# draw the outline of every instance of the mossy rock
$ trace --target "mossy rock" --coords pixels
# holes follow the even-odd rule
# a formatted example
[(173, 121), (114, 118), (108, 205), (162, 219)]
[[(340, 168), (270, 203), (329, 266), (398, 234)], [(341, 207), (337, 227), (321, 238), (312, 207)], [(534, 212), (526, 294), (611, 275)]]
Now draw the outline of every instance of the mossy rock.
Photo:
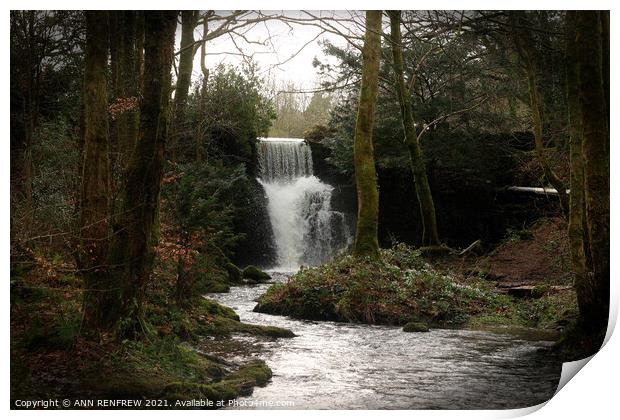
[(171, 400), (205, 399), (214, 402), (222, 400), (227, 401), (233, 399), (239, 395), (239, 394), (233, 385), (227, 381), (223, 381), (211, 384), (205, 384), (189, 382), (177, 382), (169, 384), (163, 391), (163, 398)]
[(256, 282), (263, 282), (271, 279), (271, 276), (265, 272), (255, 266), (251, 265), (246, 267), (243, 271), (243, 278), (252, 280)]
[(420, 322), (410, 322), (406, 324), (405, 324), (403, 328), (404, 333), (405, 332), (428, 332), (430, 331), (428, 325), (424, 323)]
[(243, 277), (243, 272), (234, 264), (230, 262), (226, 263), (225, 268), (228, 274), (229, 281), (234, 284), (238, 284), (242, 283)]
[(168, 384), (163, 392), (164, 398), (171, 400), (206, 399), (213, 402), (224, 400), (228, 401), (240, 396), (246, 396), (251, 394), (254, 386), (265, 386), (272, 376), (272, 370), (262, 361), (256, 360), (250, 362), (231, 374), (225, 377), (220, 381), (207, 384), (191, 382), (176, 382)]
[(223, 272), (214, 272), (209, 274), (205, 273), (197, 273), (195, 280), (194, 286), (196, 291), (200, 294), (213, 293), (226, 293), (230, 291), (230, 286), (227, 274)]
[(208, 328), (209, 335), (223, 336), (227, 336), (234, 332), (250, 334), (250, 335), (277, 338), (288, 338), (295, 337), (295, 334), (290, 330), (283, 328), (272, 326), (264, 326), (260, 325), (243, 323), (238, 321), (238, 320), (216, 316), (215, 320), (210, 325)]
[(254, 381), (256, 385), (262, 386), (266, 384), (272, 376), (272, 371), (266, 364), (266, 363), (260, 360), (254, 360), (245, 365), (235, 372), (226, 378), (226, 382), (238, 383), (243, 382)]
[(239, 321), (239, 317), (237, 313), (233, 309), (220, 304), (215, 301), (210, 299), (204, 298), (201, 302), (199, 307), (200, 311), (213, 316), (219, 316), (237, 321)]

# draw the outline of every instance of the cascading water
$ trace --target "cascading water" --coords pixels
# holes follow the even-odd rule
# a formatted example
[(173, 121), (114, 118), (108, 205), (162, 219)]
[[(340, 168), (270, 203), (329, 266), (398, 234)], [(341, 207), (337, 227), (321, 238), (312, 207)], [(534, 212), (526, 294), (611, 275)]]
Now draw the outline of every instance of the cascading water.
[(313, 173), (313, 166), (311, 148), (301, 139), (273, 138), (263, 138), (258, 145), (258, 160), (260, 172), (259, 181), (264, 188), (268, 201), (268, 211), (276, 246), (278, 269), (289, 271), (298, 269), (301, 265), (314, 266), (328, 261), (333, 254), (350, 243), (351, 239), (345, 213), (332, 210), (331, 203), (333, 187), (320, 181)]

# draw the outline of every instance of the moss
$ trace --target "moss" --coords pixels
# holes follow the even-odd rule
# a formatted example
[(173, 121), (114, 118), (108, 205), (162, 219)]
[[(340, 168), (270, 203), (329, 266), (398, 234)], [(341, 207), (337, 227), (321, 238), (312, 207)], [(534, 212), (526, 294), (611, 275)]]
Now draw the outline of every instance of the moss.
[(547, 286), (540, 286), (539, 290), (545, 292), (537, 299), (514, 299), (505, 295), (498, 295), (477, 314), (470, 318), (467, 323), (467, 327), (478, 328), (493, 325), (520, 326), (529, 328), (550, 329), (559, 329), (577, 317), (578, 312), (575, 294), (571, 289), (554, 292)]
[(291, 330), (277, 327), (243, 323), (233, 319), (217, 316), (207, 328), (206, 331), (209, 335), (222, 336), (228, 336), (233, 332), (250, 334), (251, 335), (278, 338), (288, 338), (296, 336)]
[(252, 388), (256, 386), (264, 386), (272, 376), (272, 372), (264, 362), (257, 360), (248, 363), (218, 382), (206, 384), (191, 382), (177, 382), (167, 385), (163, 391), (163, 398), (171, 400), (205, 399), (213, 402), (220, 401), (229, 401), (239, 396), (243, 396), (251, 394)]
[[(272, 372), (266, 364), (259, 360), (253, 360), (231, 373), (217, 363), (202, 356), (192, 350), (173, 340), (161, 340), (150, 343), (128, 343), (114, 357), (114, 374), (97, 380), (87, 386), (96, 391), (98, 395), (117, 398), (158, 398), (172, 400), (206, 399), (213, 402), (223, 400), (227, 401), (242, 395), (249, 395), (253, 387), (265, 385), (272, 376)], [(210, 406), (216, 408), (215, 404)]]
[(405, 324), (403, 328), (404, 333), (405, 332), (428, 332), (430, 331), (428, 325), (424, 323), (420, 322), (410, 322), (406, 324)]
[(226, 273), (218, 271), (208, 273), (200, 272), (196, 273), (196, 278), (194, 284), (195, 289), (199, 294), (212, 293), (225, 293), (230, 291), (230, 285)]
[(228, 278), (231, 283), (236, 284), (242, 283), (243, 278), (243, 274), (241, 270), (234, 264), (230, 262), (226, 262), (225, 268), (228, 274)]
[(252, 265), (245, 267), (242, 274), (244, 278), (252, 280), (259, 282), (263, 282), (267, 280), (271, 279), (271, 276), (265, 272)]
[(239, 317), (233, 309), (220, 304), (215, 301), (210, 299), (205, 298), (201, 300), (199, 306), (199, 311), (202, 313), (214, 316), (219, 316), (237, 321), (239, 321)]
[(253, 381), (260, 386), (265, 385), (272, 376), (272, 371), (263, 361), (255, 360), (244, 366), (236, 372), (230, 375), (226, 381), (239, 383), (242, 382)]
[(260, 299), (254, 311), (286, 315), (304, 319), (403, 325), (412, 320), (420, 320), (442, 326), (461, 325), (472, 315), (477, 313), (497, 295), (486, 283), (467, 285), (458, 283), (454, 276), (434, 270), (422, 259), (418, 250), (412, 250), (402, 244), (393, 249), (381, 251), (381, 260), (346, 256), (319, 267), (300, 270), (288, 283), (272, 285)]
[(227, 401), (240, 395), (231, 383), (226, 382), (222, 382), (210, 384), (206, 384), (187, 382), (178, 382), (167, 385), (162, 392), (162, 398), (169, 400), (180, 400), (205, 399), (213, 402), (223, 400)]
[(539, 284), (541, 285), (536, 285), (533, 289), (530, 295), (534, 298), (540, 298), (542, 297), (550, 291), (550, 286), (545, 284)]

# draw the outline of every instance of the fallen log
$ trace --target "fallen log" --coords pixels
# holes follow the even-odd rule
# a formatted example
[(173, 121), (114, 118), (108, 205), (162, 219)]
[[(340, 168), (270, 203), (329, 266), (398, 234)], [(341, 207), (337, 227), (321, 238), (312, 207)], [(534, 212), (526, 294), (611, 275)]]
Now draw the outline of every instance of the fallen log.
[(481, 240), (480, 239), (475, 241), (465, 249), (459, 253), (459, 256), (464, 256), (475, 251), (480, 251), (482, 248), (481, 244), (482, 244)]

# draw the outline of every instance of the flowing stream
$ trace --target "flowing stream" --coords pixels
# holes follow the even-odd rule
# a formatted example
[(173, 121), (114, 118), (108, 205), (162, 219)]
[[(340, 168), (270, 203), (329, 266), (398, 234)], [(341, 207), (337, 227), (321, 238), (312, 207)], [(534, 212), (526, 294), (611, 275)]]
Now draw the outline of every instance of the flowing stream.
[(324, 263), (339, 250), (349, 245), (351, 238), (345, 213), (332, 210), (331, 204), (333, 187), (319, 180), (313, 173), (313, 165), (311, 149), (302, 139), (278, 138), (263, 138), (258, 145), (258, 159), (260, 174), (258, 180), (264, 188), (268, 202), (268, 211), (277, 253), (277, 265), (280, 270), (293, 271), (298, 269), (301, 265), (314, 266)]
[[(322, 322), (311, 322), (252, 312), (256, 300), (270, 285), (262, 285), (232, 287), (229, 293), (214, 294), (210, 297), (235, 310), (243, 322), (277, 326), (291, 329), (297, 336), (291, 339), (263, 340), (241, 335), (238, 339), (260, 342), (261, 350), (253, 355), (265, 360), (273, 371), (273, 378), (266, 387), (256, 387), (252, 396), (238, 399), (239, 408), (284, 408), (315, 409), (465, 409), (517, 408), (535, 405), (550, 399), (557, 388), (562, 365), (546, 351), (552, 342), (536, 338), (479, 331), (435, 329), (427, 333), (405, 333), (398, 327)], [(263, 185), (268, 201), (268, 210), (277, 252), (277, 269), (271, 271), (274, 281), (284, 281), (302, 265), (316, 265), (326, 262), (334, 253), (350, 244), (351, 238), (345, 214), (333, 210), (331, 206), (333, 187), (314, 177), (311, 149), (302, 139), (260, 139), (258, 151), (260, 173), (259, 182)]]
[[(252, 396), (238, 399), (239, 408), (279, 408), (268, 404), (278, 404), (288, 409), (492, 409), (519, 408), (539, 404), (551, 398), (556, 389), (561, 371), (561, 363), (546, 351), (553, 342), (534, 337), (524, 337), (480, 331), (435, 329), (427, 333), (405, 333), (398, 327), (294, 320), (290, 318), (252, 312), (256, 300), (270, 285), (232, 287), (230, 293), (214, 294), (210, 296), (225, 305), (233, 308), (244, 322), (278, 326), (291, 329), (298, 337), (268, 341), (263, 344), (264, 349), (255, 356), (265, 360), (273, 371), (273, 378), (266, 387), (256, 387)], [(287, 274), (271, 273), (275, 281), (287, 281)], [(256, 340), (249, 337), (238, 337), (244, 340)]]

